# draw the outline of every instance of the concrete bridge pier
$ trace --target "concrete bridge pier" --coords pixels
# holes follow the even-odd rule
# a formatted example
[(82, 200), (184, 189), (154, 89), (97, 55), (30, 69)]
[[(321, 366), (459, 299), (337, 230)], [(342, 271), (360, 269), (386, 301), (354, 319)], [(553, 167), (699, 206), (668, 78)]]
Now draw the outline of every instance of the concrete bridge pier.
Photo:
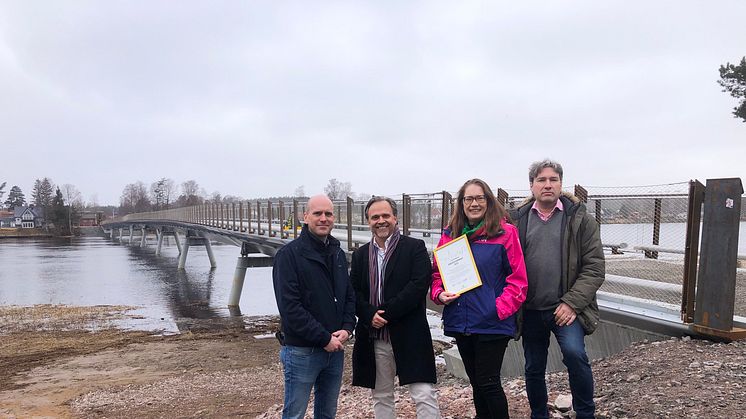
[(181, 245), (179, 241), (178, 236), (176, 232), (173, 228), (167, 227), (161, 227), (157, 228), (156, 227), (157, 246), (155, 255), (157, 256), (161, 255), (162, 246), (165, 238), (170, 236), (175, 238), (176, 245), (180, 255), (181, 253)]
[[(188, 252), (190, 246), (199, 245), (204, 245), (207, 252), (211, 267), (213, 268), (217, 267), (216, 261), (211, 246), (211, 244), (208, 238), (201, 236), (197, 236), (192, 230), (188, 230), (183, 244), (180, 248), (180, 255), (178, 265), (178, 269), (182, 270), (184, 269)], [(178, 236), (177, 238), (177, 244), (178, 242)]]
[(237, 258), (237, 264), (234, 273), (233, 282), (228, 304), (228, 307), (238, 307), (245, 279), (246, 271), (249, 266), (249, 258), (243, 254), (242, 256)]
[(182, 252), (182, 246), (177, 232), (175, 230), (173, 234), (175, 241), (176, 245), (179, 253), (180, 255)]
[[(252, 247), (252, 246), (245, 242), (241, 246), (241, 257), (237, 257), (237, 263), (234, 275), (231, 293), (229, 298), (228, 307), (236, 310), (239, 306), (240, 299), (245, 279), (247, 268), (254, 267), (263, 267), (272, 266), (273, 257), (249, 257), (248, 255)], [(235, 312), (240, 316), (240, 310)]]
[(162, 228), (156, 228), (156, 232), (157, 244), (155, 255), (160, 257), (163, 240), (163, 237)]
[(120, 243), (122, 242), (123, 232), (123, 228), (119, 228), (119, 234), (118, 239)]
[(146, 245), (146, 234), (147, 234), (145, 225), (141, 229), (141, 234), (140, 247), (145, 247)]
[(185, 269), (185, 265), (187, 254), (189, 249), (189, 245), (188, 240), (185, 240), (185, 242), (181, 250), (178, 262), (178, 268), (179, 270), (183, 270)]
[(129, 228), (129, 240), (128, 244), (131, 245), (133, 241), (133, 234), (134, 228), (133, 230), (133, 225), (130, 225)]

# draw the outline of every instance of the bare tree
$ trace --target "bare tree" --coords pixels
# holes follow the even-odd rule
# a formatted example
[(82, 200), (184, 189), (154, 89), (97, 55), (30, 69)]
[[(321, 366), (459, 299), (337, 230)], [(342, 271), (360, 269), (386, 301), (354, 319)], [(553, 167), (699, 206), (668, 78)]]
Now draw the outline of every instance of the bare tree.
[(182, 191), (182, 195), (186, 195), (187, 196), (191, 195), (198, 196), (200, 188), (196, 181), (192, 180), (188, 180), (188, 181), (182, 183), (181, 185)]
[(336, 178), (332, 178), (324, 189), (324, 191), (331, 200), (337, 200), (344, 199), (352, 194), (351, 186), (351, 182), (339, 182)]
[(64, 200), (67, 204), (79, 209), (83, 207), (83, 202), (82, 195), (79, 191), (74, 185), (70, 184), (63, 184), (60, 189)]
[(180, 207), (187, 206), (191, 206), (201, 204), (204, 200), (203, 196), (204, 194), (202, 190), (199, 186), (196, 181), (192, 180), (185, 181), (181, 185), (181, 194), (176, 201), (176, 205)]
[(143, 182), (139, 181), (138, 182), (126, 185), (120, 198), (120, 212), (121, 214), (133, 212), (144, 212), (150, 210), (151, 204), (148, 196), (148, 192), (147, 188)]
[(97, 193), (93, 193), (90, 197), (87, 207), (92, 207), (94, 208), (99, 206), (98, 198), (98, 194)]
[(306, 197), (304, 185), (301, 185), (297, 187), (296, 188), (293, 196), (296, 197)]
[(241, 197), (232, 195), (226, 195), (222, 197), (222, 203), (227, 204), (238, 203), (242, 201), (243, 200)]

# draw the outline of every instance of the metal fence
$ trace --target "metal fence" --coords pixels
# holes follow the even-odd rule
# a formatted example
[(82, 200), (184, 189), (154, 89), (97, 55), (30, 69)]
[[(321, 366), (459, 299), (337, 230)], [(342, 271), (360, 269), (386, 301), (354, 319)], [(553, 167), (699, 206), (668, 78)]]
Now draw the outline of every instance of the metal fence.
[[(687, 238), (693, 228), (699, 229), (701, 212), (691, 210), (693, 181), (663, 185), (619, 187), (583, 187), (579, 185), (567, 190), (586, 203), (587, 212), (598, 221), (606, 256), (606, 280), (600, 291), (650, 301), (681, 306), (686, 316), (693, 311), (694, 278), (697, 270), (696, 259), (697, 239), (696, 246)], [(252, 234), (288, 239), (297, 238), (306, 204), (305, 200), (292, 199), (284, 201), (254, 200), (231, 204), (212, 203), (191, 207), (128, 215), (119, 221), (158, 219), (166, 219)], [(431, 251), (437, 245), (442, 228), (446, 226), (453, 211), (455, 193), (442, 191), (428, 194), (404, 194), (392, 198), (397, 202), (399, 223), (403, 234), (421, 238)], [(336, 227), (333, 233), (349, 251), (371, 239), (364, 213), (365, 201), (347, 199), (333, 201)], [(530, 192), (498, 189), (494, 193), (508, 209), (518, 207)], [(746, 269), (737, 272), (736, 315), (746, 316)], [(746, 249), (746, 238), (742, 229), (741, 247)]]

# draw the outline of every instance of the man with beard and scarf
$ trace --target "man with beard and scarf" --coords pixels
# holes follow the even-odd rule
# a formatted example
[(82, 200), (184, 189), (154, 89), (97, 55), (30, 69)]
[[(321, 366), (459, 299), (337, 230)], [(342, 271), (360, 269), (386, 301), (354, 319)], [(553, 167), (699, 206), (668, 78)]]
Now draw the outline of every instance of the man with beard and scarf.
[(436, 375), (433, 347), (425, 310), (426, 297), (431, 280), (430, 260), (423, 241), (400, 235), (397, 222), (397, 205), (391, 198), (376, 196), (369, 200), (365, 208), (365, 213), (372, 235), (371, 242), (362, 246), (352, 256), (350, 277), (356, 294), (356, 313), (358, 320), (353, 355), (353, 385), (371, 388), (374, 412), (377, 419), (396, 417), (394, 402), (394, 378), (398, 375), (400, 385), (407, 385), (412, 398), (415, 403), (418, 418), (440, 418), (435, 387)]

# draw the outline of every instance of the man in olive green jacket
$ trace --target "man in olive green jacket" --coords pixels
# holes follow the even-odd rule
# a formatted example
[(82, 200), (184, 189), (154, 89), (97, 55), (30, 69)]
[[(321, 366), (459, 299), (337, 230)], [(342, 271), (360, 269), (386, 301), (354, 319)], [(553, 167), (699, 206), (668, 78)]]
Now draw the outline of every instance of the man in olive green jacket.
[(525, 369), (527, 393), (533, 418), (548, 418), (545, 376), (550, 333), (554, 334), (559, 344), (568, 373), (574, 408), (578, 418), (592, 418), (595, 414), (592, 370), (584, 347), (584, 335), (593, 333), (598, 325), (599, 317), (596, 294), (605, 277), (605, 264), (598, 223), (587, 213), (585, 205), (572, 195), (562, 192), (562, 168), (560, 164), (550, 160), (532, 163), (529, 170), (532, 197), (510, 214), (518, 228), (528, 274), (528, 292), (519, 321), (526, 363)]

